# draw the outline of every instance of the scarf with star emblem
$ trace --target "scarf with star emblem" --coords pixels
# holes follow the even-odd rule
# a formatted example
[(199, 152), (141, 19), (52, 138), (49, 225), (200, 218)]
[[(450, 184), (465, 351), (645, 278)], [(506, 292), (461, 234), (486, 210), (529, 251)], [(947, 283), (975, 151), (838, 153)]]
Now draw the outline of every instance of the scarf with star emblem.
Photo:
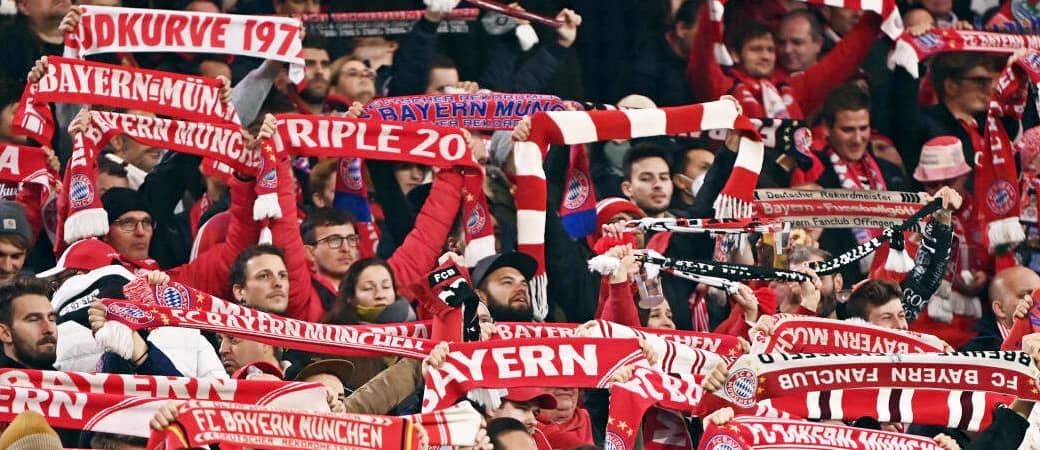
[(692, 376), (675, 377), (655, 368), (638, 366), (634, 368), (632, 377), (627, 381), (611, 385), (609, 415), (606, 432), (604, 439), (606, 448), (626, 449), (635, 448), (637, 434), (642, 425), (644, 432), (644, 446), (648, 449), (657, 449), (679, 447), (686, 442), (691, 443), (682, 448), (691, 448), (692, 443), (687, 432), (682, 418), (674, 415), (661, 416), (665, 409), (691, 415), (698, 413), (704, 391)]

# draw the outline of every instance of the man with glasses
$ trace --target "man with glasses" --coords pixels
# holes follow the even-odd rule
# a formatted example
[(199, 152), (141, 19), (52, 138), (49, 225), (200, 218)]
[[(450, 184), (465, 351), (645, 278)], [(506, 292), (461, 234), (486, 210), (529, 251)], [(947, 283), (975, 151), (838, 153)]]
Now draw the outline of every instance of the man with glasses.
[[(912, 172), (917, 166), (921, 149), (925, 142), (937, 136), (951, 135), (962, 141), (964, 158), (969, 164), (973, 164), (976, 149), (984, 145), (983, 139), (986, 113), (994, 82), (1005, 64), (1001, 57), (989, 54), (962, 52), (952, 52), (936, 55), (932, 60), (929, 75), (939, 103), (922, 109), (918, 103), (918, 90), (919, 80), (915, 80), (902, 68), (895, 68), (895, 92), (904, 93), (893, 98), (893, 111), (900, 111), (899, 120), (892, 121), (896, 146), (900, 150), (908, 172)], [(1004, 122), (1010, 137), (1017, 134), (1017, 123)]]
[(308, 258), (315, 270), (312, 277), (312, 284), (327, 311), (335, 302), (339, 286), (350, 267), (359, 257), (358, 247), (359, 237), (355, 230), (350, 215), (342, 210), (327, 207), (317, 209), (311, 212), (301, 225), (301, 235)]

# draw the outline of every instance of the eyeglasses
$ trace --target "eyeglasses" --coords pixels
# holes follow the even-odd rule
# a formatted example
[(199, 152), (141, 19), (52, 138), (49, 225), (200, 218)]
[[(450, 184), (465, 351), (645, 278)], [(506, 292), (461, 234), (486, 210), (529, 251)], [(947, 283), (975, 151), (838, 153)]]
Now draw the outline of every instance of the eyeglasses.
[(151, 218), (140, 219), (126, 218), (115, 221), (111, 224), (124, 232), (131, 233), (135, 231), (140, 224), (147, 231), (151, 231), (155, 225)]
[(994, 82), (994, 78), (986, 76), (974, 76), (970, 77), (960, 77), (959, 80), (965, 81), (969, 81), (976, 86), (980, 88), (987, 88), (991, 86)]
[(348, 70), (343, 72), (344, 76), (353, 78), (358, 77), (371, 79), (375, 79), (376, 75), (373, 71), (369, 70), (364, 71), (352, 70)]
[(359, 242), (359, 236), (355, 234), (350, 235), (330, 235), (319, 240), (313, 245), (318, 245), (324, 243), (331, 249), (341, 248), (345, 240), (350, 247), (357, 247)]

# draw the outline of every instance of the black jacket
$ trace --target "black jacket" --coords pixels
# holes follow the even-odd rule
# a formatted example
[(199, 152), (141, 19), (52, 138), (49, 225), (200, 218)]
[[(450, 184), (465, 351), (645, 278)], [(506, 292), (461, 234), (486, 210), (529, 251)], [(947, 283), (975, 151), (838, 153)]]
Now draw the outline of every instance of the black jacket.
[(497, 38), (489, 50), (488, 62), (483, 73), (478, 80), (481, 88), (486, 88), (498, 92), (535, 93), (547, 91), (550, 83), (556, 75), (558, 70), (570, 53), (570, 49), (553, 42), (540, 46), (518, 67), (517, 63), (522, 53), (512, 32)]
[(968, 450), (1013, 450), (1019, 447), (1029, 426), (1029, 422), (1017, 413), (1008, 408), (1001, 407), (994, 411), (992, 423), (971, 444), (963, 449)]
[[(852, 231), (848, 229), (825, 229), (820, 238), (820, 248), (828, 251), (833, 255), (841, 254), (853, 248), (858, 244)], [(899, 167), (880, 158), (875, 158), (885, 180), (888, 191), (905, 191), (909, 190), (906, 176)], [(818, 181), (823, 188), (837, 189), (843, 188), (829, 159), (823, 155), (818, 155), (824, 169)], [(845, 286), (851, 286), (865, 278), (863, 273), (859, 269), (859, 264), (850, 264), (841, 269)]]
[(630, 89), (632, 93), (645, 95), (653, 100), (659, 107), (683, 105), (694, 103), (694, 98), (685, 74), (687, 63), (687, 59), (675, 54), (663, 36), (646, 44), (637, 51), (630, 76)]

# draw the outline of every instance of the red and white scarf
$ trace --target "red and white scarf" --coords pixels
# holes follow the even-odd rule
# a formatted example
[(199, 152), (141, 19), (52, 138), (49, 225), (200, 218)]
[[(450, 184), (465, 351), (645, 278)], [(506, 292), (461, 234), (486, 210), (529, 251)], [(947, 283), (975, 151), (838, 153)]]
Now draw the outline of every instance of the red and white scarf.
[(363, 117), (391, 121), (416, 122), (430, 123), (440, 126), (482, 130), (511, 130), (526, 116), (531, 116), (542, 111), (565, 111), (568, 103), (555, 96), (538, 94), (517, 94), (488, 92), (471, 94), (444, 94), (378, 98), (366, 104)]
[(277, 115), (278, 133), (274, 143), (279, 152), (286, 151), (295, 155), (320, 157), (361, 158), (411, 163), (444, 168), (459, 168), (463, 173), (465, 194), (463, 200), (468, 246), (490, 253), (481, 256), (488, 256), (494, 253), (494, 237), (489, 208), (483, 192), (483, 175), (471, 152), (461, 129), (426, 124), (292, 114)]
[(918, 193), (889, 191), (832, 189), (818, 191), (787, 189), (756, 189), (754, 194), (753, 217), (760, 218), (781, 218), (793, 227), (809, 228), (882, 228), (899, 224), (916, 213), (926, 202), (925, 198)]
[(161, 115), (198, 122), (240, 124), (234, 106), (221, 100), (221, 82), (217, 79), (58, 57), (50, 55), (47, 59), (47, 70), (37, 83), (27, 83), (11, 127), (42, 144), (52, 142), (55, 125), (49, 103), (66, 103), (107, 106), (148, 111)]
[(605, 388), (613, 372), (629, 364), (645, 360), (636, 339), (573, 338), (565, 340), (551, 339), (497, 340), (482, 342), (450, 343), (450, 353), (441, 368), (431, 368), (426, 375), (422, 411), (427, 412), (445, 408), (473, 389), (480, 388), (497, 389), (515, 387), (536, 387), (549, 386), (591, 388)]
[(889, 58), (889, 67), (900, 66), (904, 68), (915, 78), (919, 77), (918, 64), (931, 56), (941, 53), (954, 51), (1010, 54), (1020, 48), (1029, 48), (1040, 51), (1040, 36), (1032, 35), (1007, 34), (981, 31), (966, 31), (949, 28), (938, 28), (915, 38), (906, 32), (895, 41), (895, 46)]
[(108, 308), (107, 317), (132, 329), (150, 329), (162, 326), (175, 326), (219, 332), (262, 342), (281, 347), (344, 356), (357, 356), (370, 357), (394, 355), (421, 359), (428, 355), (434, 344), (426, 339), (414, 338), (383, 332), (374, 332), (373, 328), (393, 329), (397, 327), (332, 325), (313, 323), (286, 318), (231, 303), (179, 283), (156, 286), (148, 285), (145, 279), (140, 277), (124, 286), (124, 293), (128, 300), (104, 300)]
[[(695, 349), (703, 350), (725, 356), (738, 356), (742, 353), (739, 339), (735, 336), (711, 333), (681, 330), (673, 330), (639, 327), (630, 327), (612, 322), (597, 319), (597, 327), (601, 328), (604, 335), (608, 337), (619, 337), (616, 330), (632, 330), (641, 337), (645, 335), (660, 337), (665, 340), (685, 345)], [(495, 322), (493, 338), (501, 339), (546, 338), (570, 338), (575, 336), (575, 329), (581, 324), (565, 323)]]
[(0, 423), (12, 421), (19, 413), (30, 408), (46, 415), (49, 423), (56, 427), (148, 437), (148, 421), (168, 399), (227, 401), (255, 405), (318, 411), (328, 411), (325, 389), (320, 384), (261, 380), (243, 380), (208, 378), (182, 378), (178, 377), (49, 371), (26, 369), (0, 369)]
[(687, 374), (698, 375), (704, 375), (720, 364), (729, 363), (719, 355), (709, 351), (694, 348), (647, 333), (643, 333), (632, 328), (611, 322), (597, 321), (597, 326), (589, 329), (591, 337), (606, 338), (642, 338), (650, 345), (658, 356), (658, 360), (654, 367), (659, 369), (666, 373), (683, 375)]
[[(701, 400), (704, 396), (704, 391), (692, 377), (673, 377), (659, 370), (642, 366), (634, 367), (632, 378), (625, 382), (612, 384), (610, 388), (610, 399), (609, 416), (604, 440), (608, 448), (624, 449), (635, 448), (636, 436), (641, 424), (645, 427), (658, 422), (648, 420), (644, 423), (646, 411), (653, 407), (681, 412), (687, 415), (694, 415), (698, 413)], [(683, 425), (676, 430), (655, 426), (653, 432), (644, 435), (656, 436), (668, 432), (681, 436), (685, 436), (685, 424), (680, 421)]]
[(296, 84), (304, 78), (304, 61), (302, 56), (301, 23), (298, 19), (274, 16), (257, 16), (95, 6), (79, 6), (83, 11), (79, 25), (65, 36), (65, 56), (79, 59), (93, 54), (117, 52), (172, 52), (241, 55), (290, 63), (289, 78)]
[(705, 450), (731, 449), (736, 450), (751, 450), (761, 448), (803, 450), (807, 448), (835, 448), (855, 450), (866, 450), (880, 448), (930, 450), (943, 450), (932, 438), (919, 436), (838, 425), (819, 423), (813, 423), (797, 420), (762, 418), (744, 416), (735, 418), (721, 426), (710, 424), (705, 427), (705, 432), (701, 439), (700, 449)]
[(41, 148), (9, 144), (0, 146), (0, 182), (20, 183), (30, 175), (42, 170), (48, 170), (47, 156)]
[(736, 104), (724, 100), (699, 104), (666, 108), (588, 111), (561, 111), (535, 114), (532, 118), (532, 125), (528, 141), (514, 143), (513, 159), (516, 167), (518, 242), (519, 250), (533, 257), (538, 263), (536, 274), (530, 284), (536, 320), (544, 319), (548, 312), (544, 255), (544, 245), (546, 206), (546, 184), (542, 161), (549, 145), (570, 145), (617, 139), (627, 140), (642, 137), (680, 134), (713, 129), (737, 129), (753, 134), (755, 140), (741, 139), (741, 149), (747, 148), (743, 155), (738, 154), (736, 166), (718, 201), (726, 205), (739, 206), (742, 199), (750, 205), (754, 185), (761, 167), (763, 148), (754, 126), (747, 118), (737, 114)]
[(763, 333), (751, 331), (752, 353), (769, 353), (776, 352), (792, 354), (807, 353), (852, 353), (857, 354), (880, 353), (926, 353), (943, 351), (943, 342), (932, 335), (884, 328), (864, 322), (853, 322), (813, 317), (790, 315), (779, 315), (772, 335), (767, 336)]
[[(71, 243), (87, 237), (104, 235), (108, 228), (108, 221), (96, 192), (97, 156), (112, 137), (122, 134), (137, 142), (147, 145), (210, 158), (229, 165), (237, 172), (255, 175), (261, 167), (269, 168), (264, 158), (265, 152), (246, 148), (240, 126), (192, 122), (103, 111), (90, 111), (90, 124), (85, 131), (73, 137), (73, 153), (70, 159), (65, 182), (68, 211), (63, 228), (65, 242)], [(258, 200), (254, 213), (261, 207), (265, 211), (281, 211), (276, 206), (277, 196), (268, 196)]]
[[(761, 415), (769, 417), (798, 418), (814, 420), (837, 420), (850, 421), (865, 417), (871, 417), (883, 423), (891, 422), (941, 426), (968, 431), (979, 431), (988, 427), (992, 421), (992, 412), (1000, 405), (1009, 405), (1014, 400), (1014, 396), (978, 391), (911, 389), (835, 389), (781, 397), (761, 401), (759, 405), (773, 410)], [(741, 413), (758, 413), (756, 408)]]
[(1028, 94), (1025, 86), (1040, 83), (1040, 52), (1031, 51), (1003, 71), (995, 84), (989, 104), (984, 135), (984, 145), (976, 149), (974, 174), (975, 198), (979, 200), (978, 220), (981, 230), (985, 230), (986, 239), (990, 253), (995, 253), (999, 247), (1016, 244), (1026, 238), (1019, 220), (1019, 201), (1018, 174), (1012, 144), (1003, 124), (1002, 117), (1016, 120), (1022, 118)]
[(745, 355), (735, 362), (722, 389), (715, 391), (716, 395), (741, 407), (752, 407), (758, 400), (817, 391), (822, 387), (839, 385), (847, 389), (870, 388), (909, 388), (973, 390), (1012, 395), (1025, 399), (1040, 399), (1036, 380), (1040, 372), (1026, 353), (1000, 351), (939, 354), (932, 353), (888, 355), (802, 354), (788, 355), (780, 353)]
[(420, 449), (419, 432), (414, 423), (405, 417), (368, 415), (344, 413), (316, 413), (232, 403), (189, 401), (178, 406), (176, 421), (161, 432), (153, 430), (146, 448), (153, 450), (176, 448), (195, 448), (219, 443), (221, 448), (258, 448), (288, 450), (303, 448), (319, 448), (333, 450), (374, 450), (378, 449), (399, 450), (416, 450)]

